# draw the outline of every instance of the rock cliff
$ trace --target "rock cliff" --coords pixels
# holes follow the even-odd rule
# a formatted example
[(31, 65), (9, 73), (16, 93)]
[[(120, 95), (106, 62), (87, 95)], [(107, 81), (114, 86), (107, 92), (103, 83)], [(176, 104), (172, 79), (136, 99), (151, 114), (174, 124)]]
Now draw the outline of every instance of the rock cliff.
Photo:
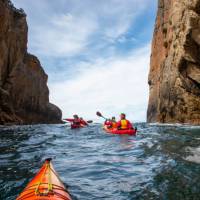
[(61, 121), (61, 110), (49, 102), (49, 93), (47, 85), (47, 76), (42, 68), (38, 59), (34, 56), (27, 53), (27, 33), (28, 29), (26, 20), (26, 16), (23, 10), (16, 9), (9, 0), (0, 0), (0, 124), (12, 123), (19, 124), (42, 123), (56, 123)]
[(150, 93), (147, 117), (148, 122), (177, 123), (181, 123), (200, 124), (200, 0), (158, 0), (158, 10), (152, 44), (152, 52), (151, 57), (149, 79)]

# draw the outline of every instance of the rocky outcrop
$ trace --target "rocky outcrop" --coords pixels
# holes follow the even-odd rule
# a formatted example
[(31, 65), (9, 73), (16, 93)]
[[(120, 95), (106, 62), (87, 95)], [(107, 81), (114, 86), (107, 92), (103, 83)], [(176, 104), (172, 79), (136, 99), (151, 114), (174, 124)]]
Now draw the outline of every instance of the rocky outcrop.
[(158, 10), (152, 44), (152, 51), (150, 67), (149, 79), (150, 93), (148, 111), (147, 116), (148, 122), (158, 122), (181, 123), (200, 124), (200, 0), (158, 0)]
[(17, 10), (9, 0), (0, 0), (0, 124), (11, 123), (19, 124), (20, 123), (24, 124), (37, 123), (56, 123), (61, 121), (61, 110), (49, 102), (49, 93), (47, 85), (47, 76), (42, 68), (38, 59), (34, 56), (27, 53), (27, 33), (28, 29), (26, 20), (26, 16), (23, 10)]

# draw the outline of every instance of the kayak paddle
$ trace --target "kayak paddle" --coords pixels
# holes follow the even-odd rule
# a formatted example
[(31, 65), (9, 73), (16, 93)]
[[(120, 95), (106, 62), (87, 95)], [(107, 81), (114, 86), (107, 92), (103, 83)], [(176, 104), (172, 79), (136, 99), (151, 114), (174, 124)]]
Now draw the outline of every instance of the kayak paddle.
[(105, 119), (106, 120), (108, 119), (106, 118), (98, 111), (97, 110), (96, 115)]

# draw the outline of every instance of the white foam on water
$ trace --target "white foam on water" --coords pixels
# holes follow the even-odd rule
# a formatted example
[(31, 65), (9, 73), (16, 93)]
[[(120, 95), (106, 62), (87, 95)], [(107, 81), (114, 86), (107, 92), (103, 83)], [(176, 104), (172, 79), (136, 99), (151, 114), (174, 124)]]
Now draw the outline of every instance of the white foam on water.
[(171, 126), (175, 127), (179, 127), (193, 129), (200, 129), (200, 126), (196, 125), (187, 124), (185, 123), (186, 124), (176, 123), (172, 124), (174, 123), (149, 123), (150, 126), (162, 126), (167, 127), (167, 126), (171, 127)]
[(200, 164), (200, 146), (196, 148), (188, 147), (186, 149), (187, 153), (188, 152), (192, 154), (188, 156), (183, 159), (185, 160), (196, 163)]

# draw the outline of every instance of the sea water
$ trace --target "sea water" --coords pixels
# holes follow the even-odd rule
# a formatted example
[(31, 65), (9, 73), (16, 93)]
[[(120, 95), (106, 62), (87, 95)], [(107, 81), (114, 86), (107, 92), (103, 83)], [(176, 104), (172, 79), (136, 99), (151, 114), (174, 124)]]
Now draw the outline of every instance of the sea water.
[(107, 134), (102, 129), (101, 124), (94, 124), (87, 128), (72, 130), (68, 126), (62, 125), (39, 125), (17, 126), (0, 126), (0, 200), (14, 200), (20, 193), (42, 165), (45, 159), (51, 157), (53, 164), (61, 179), (68, 188), (74, 200), (96, 200), (100, 199), (111, 200), (157, 199), (170, 200), (186, 200), (200, 200), (200, 127), (185, 125), (167, 125), (138, 123), (137, 126), (139, 131), (137, 136), (123, 136)]

